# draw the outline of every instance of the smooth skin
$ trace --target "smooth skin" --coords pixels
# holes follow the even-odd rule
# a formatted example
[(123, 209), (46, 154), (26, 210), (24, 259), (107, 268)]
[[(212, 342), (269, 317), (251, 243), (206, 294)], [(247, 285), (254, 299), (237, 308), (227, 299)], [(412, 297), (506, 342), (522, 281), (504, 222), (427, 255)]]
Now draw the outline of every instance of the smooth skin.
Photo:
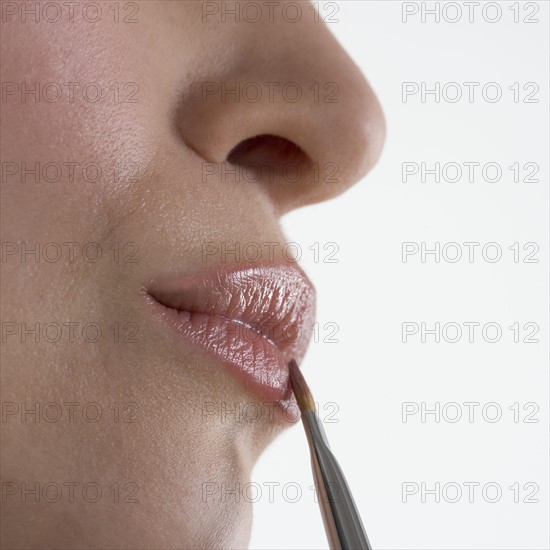
[[(247, 501), (204, 494), (204, 488), (247, 484), (254, 462), (282, 428), (275, 422), (237, 422), (221, 415), (204, 415), (205, 405), (249, 403), (255, 398), (212, 359), (158, 324), (146, 307), (140, 290), (156, 277), (197, 272), (222, 261), (218, 255), (204, 257), (204, 243), (286, 242), (278, 223), (285, 212), (339, 195), (362, 178), (378, 159), (384, 138), (384, 121), (379, 103), (362, 74), (304, 0), (301, 20), (289, 23), (278, 8), (255, 23), (217, 15), (203, 17), (223, 2), (139, 1), (135, 24), (122, 22), (131, 13), (119, 2), (119, 23), (105, 1), (100, 20), (89, 23), (76, 6), (72, 22), (65, 10), (59, 22), (35, 21), (33, 1), (18, 3), (15, 15), (3, 5), (1, 33), (1, 157), (2, 306), (1, 401), (2, 548), (128, 548), (246, 548), (251, 530), (251, 506)], [(221, 167), (243, 169), (249, 162), (275, 164), (274, 176), (236, 182)], [(266, 91), (258, 102), (203, 92), (253, 82)], [(298, 83), (304, 96), (294, 103), (280, 92), (269, 97), (265, 83)], [(311, 87), (318, 84), (323, 99), (325, 83), (337, 83), (336, 102), (315, 101)], [(288, 181), (281, 168), (290, 160), (304, 169), (299, 181)], [(236, 149), (243, 141), (262, 135), (280, 136), (285, 142), (264, 138)], [(336, 178), (322, 178), (326, 163), (338, 165)], [(21, 89), (35, 89), (39, 83), (39, 99)], [(93, 102), (99, 85), (104, 97)], [(28, 172), (39, 163), (39, 177)], [(315, 177), (316, 162), (322, 177)]]

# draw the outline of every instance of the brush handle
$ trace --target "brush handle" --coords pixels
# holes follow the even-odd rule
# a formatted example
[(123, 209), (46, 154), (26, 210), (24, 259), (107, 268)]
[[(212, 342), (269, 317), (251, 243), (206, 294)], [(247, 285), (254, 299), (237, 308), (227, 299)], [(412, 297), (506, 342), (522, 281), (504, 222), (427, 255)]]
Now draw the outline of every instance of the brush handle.
[(306, 411), (302, 416), (304, 426), (310, 446), (313, 474), (320, 490), (319, 502), (327, 535), (331, 549), (338, 550), (372, 550), (371, 546), (364, 528), (350, 489), (343, 473), (334, 455), (330, 449), (326, 436), (322, 427), (313, 411)]

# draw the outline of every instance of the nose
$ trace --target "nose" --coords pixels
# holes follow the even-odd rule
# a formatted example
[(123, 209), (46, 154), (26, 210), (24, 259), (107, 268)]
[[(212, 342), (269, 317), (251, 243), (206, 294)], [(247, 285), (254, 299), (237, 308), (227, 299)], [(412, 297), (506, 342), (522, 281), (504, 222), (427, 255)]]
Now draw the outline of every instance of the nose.
[(361, 72), (323, 23), (318, 22), (310, 10), (303, 10), (300, 21), (292, 23), (278, 16), (255, 23), (215, 20), (208, 23), (212, 44), (232, 44), (215, 52), (216, 61), (208, 64), (208, 74), (197, 70), (201, 76), (186, 93), (179, 112), (179, 130), (185, 142), (207, 162), (223, 165), (222, 173), (234, 178), (235, 170), (242, 170), (242, 179), (262, 187), (272, 200), (279, 213), (339, 195), (363, 177), (379, 159), (385, 135), (384, 117), (378, 100)]

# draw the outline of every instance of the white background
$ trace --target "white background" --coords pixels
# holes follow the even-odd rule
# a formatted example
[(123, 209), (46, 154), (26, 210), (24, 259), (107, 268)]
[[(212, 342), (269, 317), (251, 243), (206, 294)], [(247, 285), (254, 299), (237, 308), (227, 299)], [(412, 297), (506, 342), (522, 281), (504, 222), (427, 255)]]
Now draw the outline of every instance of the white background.
[[(302, 246), (302, 264), (317, 287), (321, 342), (312, 344), (304, 362), (304, 370), (324, 419), (336, 403), (335, 423), (325, 424), (330, 442), (348, 478), (374, 549), (548, 549), (548, 118), (548, 2), (537, 2), (539, 24), (515, 23), (511, 2), (500, 2), (503, 17), (494, 25), (484, 21), (478, 6), (474, 23), (468, 23), (466, 8), (460, 22), (421, 23), (419, 14), (402, 23), (402, 1), (339, 1), (338, 21), (329, 26), (369, 78), (384, 106), (389, 133), (381, 162), (365, 180), (338, 199), (290, 214), (285, 220), (286, 236)], [(255, 469), (252, 481), (265, 489), (255, 506), (251, 549), (328, 548), (318, 507), (314, 500), (308, 450), (301, 425), (288, 430), (268, 449)], [(503, 170), (500, 182), (486, 182), (479, 173), (474, 182), (435, 182), (432, 175), (423, 184), (417, 176), (402, 183), (402, 163), (497, 162)], [(419, 254), (402, 261), (402, 242), (433, 243), (496, 242), (502, 247), (503, 258), (495, 264), (485, 261), (478, 246), (473, 264), (465, 256), (456, 263), (428, 256), (423, 264)], [(402, 82), (426, 82), (431, 88), (434, 82), (480, 82), (474, 102), (435, 102), (432, 95), (422, 104), (419, 94), (402, 102)], [(474, 342), (469, 344), (466, 330), (458, 343), (421, 341), (419, 334), (402, 343), (402, 322), (434, 324), (479, 322)], [(480, 402), (470, 424), (465, 406), (462, 419), (455, 424), (429, 415), (423, 424), (419, 414), (402, 421), (403, 402), (420, 404)], [(420, 492), (403, 502), (403, 482), (423, 484), (429, 489), (455, 482), (464, 489), (456, 504), (428, 493), (423, 504)], [(532, 82), (539, 84), (538, 103), (515, 103), (508, 87), (516, 83)], [(514, 182), (510, 167), (514, 162), (539, 164), (538, 183)], [(509, 245), (536, 242), (538, 263), (515, 263)], [(538, 343), (514, 343), (510, 325), (536, 322)], [(522, 488), (528, 482), (537, 483), (536, 503), (515, 503), (510, 486), (519, 482), (521, 502), (529, 492)], [(479, 91), (486, 82), (497, 82), (504, 90), (501, 101), (487, 103)], [(488, 344), (481, 335), (480, 327), (491, 321), (503, 327), (501, 341)], [(483, 419), (481, 406), (493, 401), (502, 408), (502, 419), (494, 424)], [(480, 493), (484, 483), (495, 482), (503, 489), (499, 502), (491, 503)], [(323, 245), (332, 241), (339, 246), (338, 263), (323, 263)], [(337, 343), (323, 343), (324, 323), (338, 323)], [(538, 423), (524, 423), (523, 403), (536, 402)], [(296, 494), (290, 485), (285, 500), (282, 489), (286, 483), (299, 484), (303, 493), (296, 503), (289, 502)], [(479, 483), (470, 504), (465, 482)], [(279, 483), (271, 503), (265, 482)], [(514, 422), (512, 403), (520, 403), (520, 422)], [(316, 260), (309, 246), (319, 242), (322, 256)], [(520, 18), (529, 13), (520, 3)], [(456, 494), (449, 488), (448, 500)]]

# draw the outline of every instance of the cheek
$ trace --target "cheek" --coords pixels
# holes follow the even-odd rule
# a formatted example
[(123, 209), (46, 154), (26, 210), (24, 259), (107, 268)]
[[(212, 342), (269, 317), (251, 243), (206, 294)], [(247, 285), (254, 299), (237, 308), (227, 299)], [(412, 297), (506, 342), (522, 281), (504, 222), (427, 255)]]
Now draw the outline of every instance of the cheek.
[[(159, 142), (166, 127), (159, 123), (159, 111), (167, 101), (151, 83), (147, 68), (151, 60), (143, 59), (144, 53), (132, 47), (133, 32), (129, 26), (120, 26), (114, 31), (108, 23), (92, 25), (80, 20), (63, 25), (8, 24), (2, 40), (3, 57), (14, 61), (2, 69), (3, 91), (2, 125), (3, 147), (2, 193), (15, 208), (7, 228), (24, 231), (71, 233), (72, 237), (90, 234), (120, 214), (125, 202), (146, 178), (152, 161), (158, 152)], [(6, 94), (6, 81), (10, 87)]]

